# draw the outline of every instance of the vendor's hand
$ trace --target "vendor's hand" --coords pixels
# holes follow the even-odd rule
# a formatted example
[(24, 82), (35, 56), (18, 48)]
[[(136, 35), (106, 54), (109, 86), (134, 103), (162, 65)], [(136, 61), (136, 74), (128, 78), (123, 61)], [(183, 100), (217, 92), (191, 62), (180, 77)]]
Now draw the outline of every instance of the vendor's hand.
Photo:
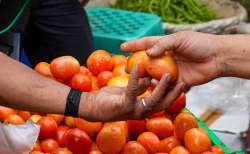
[(160, 111), (164, 109), (173, 101), (178, 97), (184, 88), (183, 83), (180, 83), (172, 89), (170, 89), (169, 84), (171, 77), (168, 75), (164, 75), (156, 87), (153, 92), (144, 98), (145, 105), (144, 106), (142, 100), (137, 97), (141, 91), (141, 89), (145, 89), (145, 85), (146, 86), (150, 84), (150, 79), (138, 79), (138, 68), (139, 67), (135, 66), (130, 76), (129, 82), (127, 88), (117, 87), (105, 87), (96, 92), (90, 93), (83, 93), (79, 111), (80, 116), (88, 120), (93, 121), (112, 121), (130, 119), (137, 119), (144, 118), (151, 113)]
[(160, 36), (152, 37), (147, 37), (134, 41), (129, 42), (122, 44), (121, 49), (125, 51), (132, 51), (147, 50), (147, 54), (153, 57), (161, 55), (168, 51), (172, 52), (173, 55), (176, 60), (179, 70), (179, 77), (178, 81), (183, 81), (188, 87), (192, 86), (202, 84), (214, 79), (220, 76), (222, 71), (221, 67), (222, 67), (221, 63), (220, 56), (218, 56), (219, 52), (220, 40), (219, 42), (218, 36), (214, 35), (206, 34), (195, 32), (180, 32), (178, 33), (161, 37)]

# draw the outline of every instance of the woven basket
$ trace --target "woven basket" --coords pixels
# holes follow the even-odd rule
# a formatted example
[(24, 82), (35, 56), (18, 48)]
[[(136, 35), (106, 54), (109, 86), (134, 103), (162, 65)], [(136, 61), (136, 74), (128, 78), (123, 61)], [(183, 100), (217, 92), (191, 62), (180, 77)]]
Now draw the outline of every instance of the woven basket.
[[(200, 0), (204, 3), (210, 6), (215, 12), (218, 18), (218, 19), (203, 23), (195, 24), (183, 24), (163, 23), (163, 27), (167, 34), (168, 33), (173, 33), (179, 31), (188, 30), (204, 32), (208, 33), (221, 34), (226, 34), (235, 32), (237, 27), (238, 26), (240, 22), (247, 20), (247, 12), (244, 7), (239, 4), (240, 3), (229, 1), (231, 0)], [(91, 0), (87, 6), (87, 7), (104, 6), (106, 7), (110, 5), (108, 4), (113, 4), (117, 1), (115, 0)]]

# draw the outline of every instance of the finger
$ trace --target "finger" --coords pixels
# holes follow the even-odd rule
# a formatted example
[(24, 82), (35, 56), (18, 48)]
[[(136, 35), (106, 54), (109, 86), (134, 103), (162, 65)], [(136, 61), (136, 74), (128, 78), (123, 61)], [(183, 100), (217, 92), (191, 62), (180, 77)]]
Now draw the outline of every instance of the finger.
[(120, 48), (124, 51), (127, 52), (131, 51), (132, 52), (142, 50), (146, 50), (150, 48), (161, 38), (163, 37), (161, 36), (152, 36), (150, 37), (145, 37), (141, 39), (136, 40), (127, 42), (122, 44)]
[(130, 76), (126, 90), (126, 99), (131, 100), (127, 103), (131, 103), (132, 100), (133, 102), (136, 98), (138, 90), (139, 84), (139, 73), (138, 66), (139, 65), (135, 64), (131, 72)]
[(139, 95), (146, 91), (146, 89), (151, 85), (151, 81), (150, 83), (151, 79), (148, 77), (144, 78), (139, 79), (139, 82), (137, 95)]
[(151, 85), (154, 87), (156, 87), (158, 85), (159, 81), (156, 79), (152, 79), (151, 81)]

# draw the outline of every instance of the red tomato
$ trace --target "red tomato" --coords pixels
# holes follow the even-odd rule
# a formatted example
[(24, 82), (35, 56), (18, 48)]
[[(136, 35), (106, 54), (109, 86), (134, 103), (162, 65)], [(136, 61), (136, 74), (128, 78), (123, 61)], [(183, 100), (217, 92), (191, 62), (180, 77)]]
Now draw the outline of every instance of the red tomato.
[(6, 119), (5, 119), (4, 123), (6, 123), (18, 125), (24, 124), (25, 122), (20, 116), (15, 114), (16, 115), (11, 115)]
[(97, 135), (97, 134), (100, 130), (101, 129), (103, 124), (101, 123), (103, 122), (90, 122), (85, 120), (81, 118), (76, 118), (75, 121), (76, 127), (84, 131), (90, 136), (92, 137)]
[(40, 139), (53, 138), (55, 137), (57, 130), (57, 124), (55, 120), (53, 118), (49, 117), (43, 117), (37, 122), (40, 126), (40, 130), (39, 137)]
[(106, 86), (108, 82), (112, 77), (113, 79), (113, 75), (112, 72), (108, 71), (104, 71), (100, 73), (100, 75), (99, 73), (97, 77), (98, 83), (99, 86), (102, 87)]
[(97, 77), (93, 76), (90, 76), (90, 77), (92, 81), (92, 90), (91, 91), (93, 92), (99, 90), (99, 87)]
[(128, 130), (129, 128), (129, 134), (130, 134), (136, 137), (140, 134), (146, 131), (146, 121), (144, 120), (127, 120)]
[(63, 135), (67, 132), (68, 129), (69, 131), (69, 128), (65, 126), (59, 126), (57, 129), (57, 130), (56, 134), (55, 139), (57, 142), (61, 147), (65, 147), (67, 145), (63, 145), (65, 144), (62, 142)]
[(31, 117), (31, 113), (28, 111), (19, 111), (18, 114), (20, 117), (26, 121), (27, 120)]
[(88, 76), (92, 75), (92, 74), (88, 68), (84, 66), (80, 66), (80, 72), (78, 72), (84, 75), (90, 75)]
[(214, 154), (224, 154), (224, 150), (220, 147), (218, 146), (213, 146), (212, 145), (211, 150), (213, 153)]
[(68, 130), (63, 136), (63, 141), (64, 139), (67, 148), (75, 154), (89, 154), (90, 150), (91, 152), (91, 147), (92, 143), (90, 137), (84, 131), (77, 128), (75, 128)]
[(2, 106), (0, 106), (0, 121), (2, 121), (2, 122), (11, 115), (16, 114), (16, 110), (14, 110), (14, 109)]
[(50, 68), (50, 64), (46, 62), (42, 62), (38, 63), (35, 67), (34, 70), (40, 74), (46, 77), (53, 78), (54, 78), (53, 74), (51, 72)]
[(53, 75), (58, 79), (63, 80), (61, 81), (66, 81), (70, 80), (72, 76), (80, 71), (80, 65), (79, 63), (74, 57), (70, 56), (62, 56), (55, 59), (51, 62), (50, 68)]
[(59, 146), (58, 144), (55, 140), (51, 139), (45, 139), (47, 140), (43, 140), (41, 143), (41, 147), (42, 151), (46, 153), (50, 153), (60, 147)]
[(56, 121), (58, 125), (64, 120), (64, 115), (58, 114), (47, 114), (47, 116), (52, 118)]
[(77, 89), (78, 89), (82, 91), (87, 92), (91, 91), (92, 87), (92, 81), (90, 77), (88, 75), (84, 75), (80, 73), (78, 73), (74, 75), (71, 80), (71, 87)]
[(88, 57), (87, 62), (87, 66), (91, 72), (95, 75), (97, 75), (101, 72), (106, 71), (110, 71), (112, 69), (111, 62), (111, 57), (110, 55), (107, 51), (103, 50), (97, 50), (95, 51)]
[(73, 154), (69, 149), (65, 148), (59, 148), (55, 150), (51, 153), (54, 154)]
[(162, 112), (158, 112), (154, 113), (148, 117), (150, 118), (163, 117), (165, 116), (165, 111), (160, 111)]
[(40, 151), (33, 151), (29, 154), (46, 154)]
[(111, 62), (112, 68), (114, 68), (118, 66), (119, 65), (126, 65), (127, 61), (127, 58), (123, 55), (114, 55), (113, 57), (112, 55)]
[(173, 112), (178, 113), (180, 112), (185, 108), (186, 104), (186, 97), (185, 93), (182, 93), (169, 107), (164, 111), (172, 113)]

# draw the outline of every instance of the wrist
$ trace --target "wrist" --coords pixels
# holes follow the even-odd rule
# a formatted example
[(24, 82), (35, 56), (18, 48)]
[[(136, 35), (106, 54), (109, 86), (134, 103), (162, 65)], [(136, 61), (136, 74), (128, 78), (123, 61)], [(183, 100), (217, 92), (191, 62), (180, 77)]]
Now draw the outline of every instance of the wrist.
[(91, 109), (91, 103), (89, 103), (89, 100), (88, 102), (90, 95), (90, 93), (86, 92), (82, 92), (81, 98), (79, 106), (79, 114), (78, 112), (79, 117), (81, 117), (87, 120), (90, 120), (91, 118), (91, 111), (90, 113)]

